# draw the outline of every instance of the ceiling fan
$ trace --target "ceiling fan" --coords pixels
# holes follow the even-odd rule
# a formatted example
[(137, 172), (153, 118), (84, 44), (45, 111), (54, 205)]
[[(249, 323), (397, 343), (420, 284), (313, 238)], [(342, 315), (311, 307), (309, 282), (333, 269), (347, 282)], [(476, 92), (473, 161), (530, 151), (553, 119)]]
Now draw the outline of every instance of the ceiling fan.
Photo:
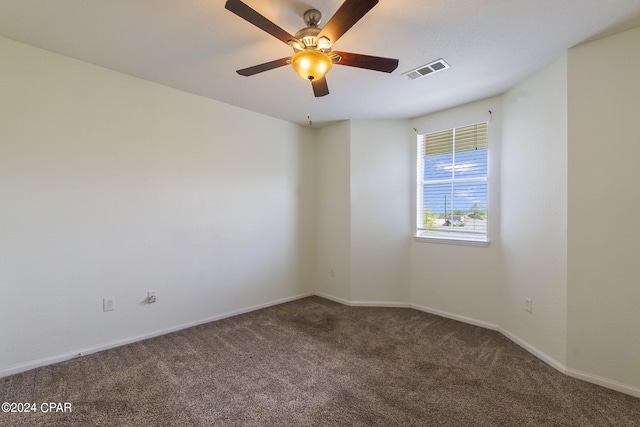
[(250, 76), (286, 65), (291, 64), (302, 78), (311, 82), (315, 97), (321, 97), (329, 94), (325, 75), (331, 68), (333, 64), (355, 67), (390, 73), (398, 67), (398, 59), (379, 57), (331, 50), (332, 45), (358, 21), (377, 4), (379, 0), (346, 0), (322, 29), (318, 27), (322, 18), (321, 13), (315, 9), (307, 10), (304, 14), (304, 20), (307, 25), (293, 36), (241, 1), (237, 0), (226, 0), (225, 8), (292, 47), (294, 52), (292, 56), (283, 58), (246, 68), (236, 71), (243, 76)]

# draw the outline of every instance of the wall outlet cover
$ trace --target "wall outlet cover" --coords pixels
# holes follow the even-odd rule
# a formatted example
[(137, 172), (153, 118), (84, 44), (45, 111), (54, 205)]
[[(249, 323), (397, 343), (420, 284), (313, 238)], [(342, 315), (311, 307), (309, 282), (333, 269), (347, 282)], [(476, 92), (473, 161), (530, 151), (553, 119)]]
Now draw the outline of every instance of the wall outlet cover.
[(530, 298), (525, 298), (525, 309), (526, 311), (531, 313), (532, 311), (532, 299)]
[(103, 301), (103, 310), (104, 312), (113, 311), (115, 310), (115, 298), (111, 297), (112, 298), (104, 298)]

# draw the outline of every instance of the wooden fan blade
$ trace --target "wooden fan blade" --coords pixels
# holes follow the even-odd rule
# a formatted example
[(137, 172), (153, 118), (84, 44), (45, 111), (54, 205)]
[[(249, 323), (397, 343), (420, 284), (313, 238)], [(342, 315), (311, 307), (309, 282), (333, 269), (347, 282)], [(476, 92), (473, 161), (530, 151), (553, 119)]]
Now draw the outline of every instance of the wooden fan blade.
[(258, 65), (235, 71), (239, 74), (243, 76), (249, 76), (280, 67), (286, 65), (290, 64), (290, 57), (286, 57)]
[(227, 0), (224, 7), (238, 16), (275, 37), (287, 44), (290, 41), (296, 41), (296, 38), (275, 24), (241, 1), (239, 0)]
[(336, 12), (330, 19), (318, 35), (318, 38), (325, 36), (329, 38), (332, 44), (334, 43), (370, 10), (378, 3), (378, 0), (345, 0), (344, 2)]
[(332, 56), (337, 54), (341, 56), (341, 60), (334, 64), (355, 67), (390, 73), (394, 71), (398, 66), (399, 60), (390, 58), (343, 52), (334, 51), (328, 55)]
[(326, 80), (326, 76), (322, 78), (317, 80), (313, 80), (312, 82), (312, 86), (314, 93), (315, 97), (322, 97), (329, 94), (329, 91), (328, 86)]

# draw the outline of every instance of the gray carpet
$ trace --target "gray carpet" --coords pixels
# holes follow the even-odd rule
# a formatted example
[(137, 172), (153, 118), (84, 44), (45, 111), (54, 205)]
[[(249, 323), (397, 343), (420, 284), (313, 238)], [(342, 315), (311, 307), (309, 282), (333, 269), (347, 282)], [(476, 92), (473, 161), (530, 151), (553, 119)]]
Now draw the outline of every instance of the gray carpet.
[[(640, 426), (640, 400), (562, 375), (498, 333), (411, 309), (346, 307), (314, 296), (185, 330), (1, 379), (0, 402), (37, 402), (37, 413), (0, 413), (0, 425), (9, 426), (215, 426), (636, 426)], [(44, 402), (70, 402), (73, 412), (42, 413), (39, 406)]]

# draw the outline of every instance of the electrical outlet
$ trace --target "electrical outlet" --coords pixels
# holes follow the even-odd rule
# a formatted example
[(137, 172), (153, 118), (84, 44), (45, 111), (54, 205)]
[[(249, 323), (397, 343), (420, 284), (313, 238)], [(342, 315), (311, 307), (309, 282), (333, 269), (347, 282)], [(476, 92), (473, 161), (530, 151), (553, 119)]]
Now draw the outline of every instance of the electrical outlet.
[(156, 291), (148, 291), (147, 302), (149, 304), (155, 303), (157, 300)]
[(525, 298), (525, 310), (530, 313), (532, 312), (532, 299), (530, 298)]
[(103, 310), (104, 312), (113, 311), (115, 310), (115, 298), (111, 297), (112, 298), (107, 298), (103, 299)]
[(330, 277), (333, 277), (331, 278), (335, 277), (335, 271), (336, 270), (332, 269), (330, 271)]

